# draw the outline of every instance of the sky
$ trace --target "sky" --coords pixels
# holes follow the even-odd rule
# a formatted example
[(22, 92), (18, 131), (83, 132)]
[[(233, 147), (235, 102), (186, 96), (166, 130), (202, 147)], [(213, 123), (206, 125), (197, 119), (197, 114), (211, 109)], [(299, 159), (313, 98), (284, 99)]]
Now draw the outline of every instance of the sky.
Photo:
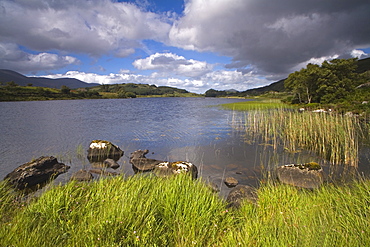
[(120, 83), (141, 83), (175, 87), (202, 94), (209, 89), (223, 90), (234, 89), (241, 91), (267, 85), (286, 77), (291, 73), (304, 67), (309, 63), (321, 63), (325, 60), (356, 57), (360, 59), (370, 57), (370, 0), (364, 0), (176, 0), (0, 0), (0, 68), (13, 70), (28, 76), (41, 76), (51, 78), (76, 78), (89, 83), (111, 84)]

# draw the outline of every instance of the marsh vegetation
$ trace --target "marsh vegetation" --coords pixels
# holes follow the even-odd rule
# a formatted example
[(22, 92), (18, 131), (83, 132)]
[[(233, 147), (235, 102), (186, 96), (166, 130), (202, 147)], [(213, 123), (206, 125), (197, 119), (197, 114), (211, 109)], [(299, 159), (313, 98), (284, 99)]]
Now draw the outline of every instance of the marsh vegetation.
[(249, 101), (245, 102), (223, 105), (230, 109), (246, 111), (242, 119), (237, 119), (238, 127), (240, 129), (242, 121), (246, 137), (250, 141), (271, 145), (276, 150), (281, 147), (288, 152), (298, 152), (303, 149), (311, 151), (319, 155), (333, 164), (343, 164), (353, 166), (358, 166), (359, 145), (368, 138), (369, 126), (366, 122), (357, 117), (348, 116), (329, 112), (323, 113), (319, 113), (308, 111), (300, 112), (291, 105), (287, 105), (274, 101)]

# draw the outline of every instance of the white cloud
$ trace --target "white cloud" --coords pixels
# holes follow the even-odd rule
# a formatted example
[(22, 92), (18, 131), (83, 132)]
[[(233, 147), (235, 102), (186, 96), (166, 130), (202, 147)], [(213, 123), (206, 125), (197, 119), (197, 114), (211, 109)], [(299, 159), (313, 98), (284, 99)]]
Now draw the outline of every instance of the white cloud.
[(0, 1), (0, 8), (1, 12), (0, 17), (0, 41), (12, 42), (32, 49), (41, 51), (54, 49), (63, 51), (85, 53), (95, 55), (99, 55), (113, 51), (117, 51), (117, 56), (126, 56), (133, 53), (134, 49), (140, 47), (140, 42), (134, 42), (145, 39), (162, 40), (166, 40), (171, 25), (161, 20), (162, 17), (154, 13), (148, 12), (144, 12), (133, 4), (104, 0), (78, 1), (46, 1), (48, 0), (33, 1), (34, 5), (30, 4), (29, 1), (18, 0), (16, 1)]
[(213, 65), (208, 64), (204, 62), (191, 59), (188, 60), (181, 56), (171, 53), (156, 53), (144, 59), (139, 59), (133, 62), (134, 67), (141, 70), (157, 70), (163, 72), (171, 73), (188, 77), (198, 77), (205, 74), (209, 72), (213, 69)]
[(57, 69), (62, 68), (68, 65), (74, 64), (78, 64), (80, 62), (77, 58), (70, 56), (61, 56), (56, 54), (41, 52), (43, 53), (31, 54), (20, 50), (18, 46), (14, 44), (8, 43), (0, 43), (0, 67), (20, 72), (43, 71)]
[(355, 49), (351, 51), (351, 56), (354, 57), (361, 59), (367, 57), (368, 57), (369, 54), (368, 54), (361, 50), (357, 50)]
[(260, 78), (252, 73), (244, 74), (237, 71), (215, 71), (207, 73), (196, 79), (173, 77), (168, 77), (164, 74), (155, 72), (149, 75), (140, 75), (132, 73), (126, 70), (121, 70), (120, 73), (113, 73), (106, 75), (101, 75), (93, 73), (88, 73), (76, 71), (68, 71), (67, 73), (63, 74), (44, 75), (43, 77), (52, 78), (75, 78), (88, 83), (110, 84), (131, 83), (154, 84), (158, 86), (168, 86), (185, 89), (191, 92), (202, 93), (211, 88), (219, 90), (235, 89), (241, 91), (268, 84), (270, 81), (263, 78)]

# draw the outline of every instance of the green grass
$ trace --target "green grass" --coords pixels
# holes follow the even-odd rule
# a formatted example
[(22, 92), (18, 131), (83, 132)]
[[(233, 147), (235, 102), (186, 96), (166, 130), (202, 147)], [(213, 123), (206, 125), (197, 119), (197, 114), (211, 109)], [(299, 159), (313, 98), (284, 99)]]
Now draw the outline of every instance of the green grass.
[(370, 225), (369, 221), (370, 203), (370, 184), (367, 180), (344, 186), (326, 185), (316, 191), (302, 190), (289, 186), (271, 183), (264, 184), (258, 189), (259, 199), (257, 204), (244, 204), (240, 210), (227, 210), (225, 202), (215, 194), (200, 180), (194, 181), (185, 176), (178, 176), (171, 179), (148, 177), (134, 177), (128, 178), (118, 177), (86, 183), (71, 182), (63, 186), (55, 186), (43, 193), (41, 197), (24, 206), (14, 205), (12, 194), (8, 192), (8, 188), (0, 186), (1, 210), (0, 246), (362, 246), (370, 241)]
[(278, 109), (282, 108), (287, 109), (295, 108), (295, 106), (290, 105), (282, 103), (280, 99), (259, 99), (255, 100), (247, 101), (233, 103), (223, 104), (222, 105), (223, 108), (238, 111), (260, 110)]

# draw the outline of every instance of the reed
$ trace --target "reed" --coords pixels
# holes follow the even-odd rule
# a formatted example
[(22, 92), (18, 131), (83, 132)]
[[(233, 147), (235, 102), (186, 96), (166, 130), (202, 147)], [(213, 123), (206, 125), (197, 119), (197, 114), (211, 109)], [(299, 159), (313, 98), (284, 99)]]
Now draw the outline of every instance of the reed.
[(245, 114), (245, 129), (247, 137), (251, 140), (265, 143), (271, 145), (276, 149), (281, 145), (287, 151), (292, 152), (296, 152), (302, 149), (312, 151), (316, 153), (333, 164), (347, 164), (353, 166), (357, 166), (358, 162), (359, 142), (361, 131), (361, 126), (358, 119), (337, 114), (326, 114), (307, 112), (299, 112), (280, 108), (275, 110), (263, 111), (259, 110), (249, 111)]

